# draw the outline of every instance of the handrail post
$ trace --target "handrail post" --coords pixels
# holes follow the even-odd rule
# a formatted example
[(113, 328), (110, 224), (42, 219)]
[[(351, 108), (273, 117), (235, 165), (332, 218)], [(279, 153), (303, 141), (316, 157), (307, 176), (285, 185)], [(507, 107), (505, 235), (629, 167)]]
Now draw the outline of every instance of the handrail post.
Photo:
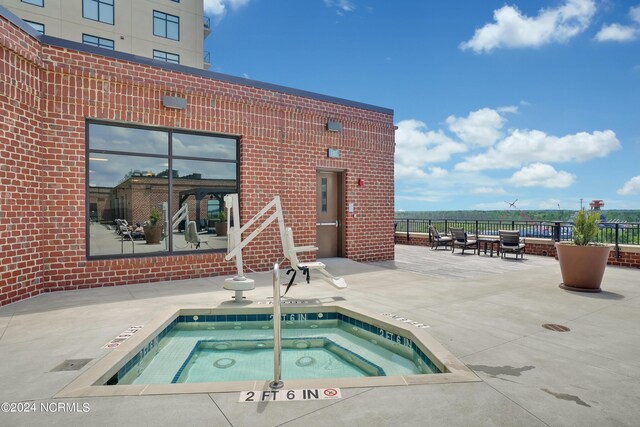
[(268, 386), (273, 389), (279, 389), (285, 385), (281, 380), (281, 312), (280, 290), (279, 275), (279, 267), (278, 263), (275, 263), (273, 269), (273, 309), (274, 331), (274, 380)]
[(407, 243), (408, 243), (410, 239), (409, 226), (409, 219), (407, 219), (406, 222), (407, 222), (406, 227), (406, 237)]
[(619, 260), (620, 256), (619, 239), (619, 223), (616, 223), (615, 226), (615, 252), (616, 260)]

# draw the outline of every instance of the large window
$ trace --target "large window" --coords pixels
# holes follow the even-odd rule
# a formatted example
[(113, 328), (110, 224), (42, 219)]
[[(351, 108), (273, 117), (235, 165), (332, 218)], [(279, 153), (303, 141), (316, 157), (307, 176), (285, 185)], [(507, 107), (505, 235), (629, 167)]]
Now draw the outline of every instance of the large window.
[[(238, 138), (171, 130), (123, 126), (94, 122), (87, 122), (87, 221), (88, 237), (87, 252), (89, 257), (122, 257), (178, 253), (187, 251), (222, 250), (226, 249), (226, 237), (215, 234), (215, 224), (218, 220), (217, 213), (223, 205), (224, 195), (238, 192)], [(159, 218), (156, 227), (150, 227), (150, 218), (153, 214)], [(158, 227), (159, 242), (153, 243), (153, 233)]]
[(109, 39), (94, 36), (87, 34), (83, 34), (82, 40), (84, 44), (114, 50), (114, 41)]
[(114, 24), (114, 0), (83, 0), (83, 17), (89, 19), (109, 24)]
[(179, 36), (180, 26), (179, 17), (154, 10), (153, 13), (153, 34), (156, 36), (162, 37), (174, 40), (179, 40)]
[(153, 49), (153, 58), (157, 60), (178, 64), (180, 63), (180, 59), (179, 55), (162, 51)]

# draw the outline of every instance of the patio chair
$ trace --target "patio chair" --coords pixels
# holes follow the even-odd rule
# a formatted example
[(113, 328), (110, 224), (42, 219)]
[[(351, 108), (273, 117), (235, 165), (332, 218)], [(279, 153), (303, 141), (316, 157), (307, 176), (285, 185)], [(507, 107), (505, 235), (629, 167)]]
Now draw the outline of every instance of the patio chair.
[(452, 246), (452, 254), (457, 246), (462, 249), (463, 256), (465, 249), (473, 249), (474, 255), (478, 249), (478, 243), (476, 240), (472, 240), (468, 239), (467, 234), (463, 228), (458, 228), (450, 227), (449, 229), (451, 233), (453, 241)]
[(326, 265), (320, 261), (304, 262), (300, 262), (297, 255), (298, 253), (303, 252), (317, 251), (319, 247), (310, 246), (296, 247), (293, 238), (293, 230), (288, 226), (285, 231), (285, 239), (283, 243), (284, 257), (290, 261), (291, 266), (286, 273), (288, 276), (293, 271), (293, 275), (288, 284), (284, 294), (286, 294), (296, 278), (297, 271), (301, 271), (305, 276), (307, 283), (310, 283), (310, 273), (312, 270), (317, 271), (322, 274), (322, 279), (338, 289), (343, 289), (348, 286), (343, 278), (333, 276), (325, 270)]
[(429, 232), (431, 244), (431, 248), (437, 250), (439, 246), (444, 246), (446, 250), (447, 245), (451, 245), (453, 240), (452, 237), (440, 234), (435, 227), (430, 225), (429, 228)]
[(525, 244), (520, 241), (520, 230), (499, 230), (500, 244), (501, 257), (504, 258), (507, 252), (515, 254), (515, 259), (517, 259), (519, 253), (522, 260), (525, 250)]
[(190, 244), (196, 248), (200, 248), (201, 240), (198, 234), (196, 222), (190, 220), (186, 227), (184, 235), (186, 243)]

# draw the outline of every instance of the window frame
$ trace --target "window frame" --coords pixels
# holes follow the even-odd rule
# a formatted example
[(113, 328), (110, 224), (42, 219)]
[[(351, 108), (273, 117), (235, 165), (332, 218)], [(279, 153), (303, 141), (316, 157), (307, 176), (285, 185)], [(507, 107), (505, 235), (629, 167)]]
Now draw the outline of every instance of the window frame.
[[(103, 23), (109, 25), (115, 25), (115, 0), (82, 0), (82, 18), (87, 19), (97, 22)], [(104, 21), (100, 19), (100, 4), (104, 4), (111, 7), (111, 22)], [(86, 15), (85, 12), (85, 2), (91, 2), (96, 3), (97, 7), (97, 18), (95, 19)], [(106, 3), (110, 1), (112, 3)]]
[[(37, 22), (24, 19), (23, 20), (23, 21), (31, 26), (31, 28), (42, 35), (46, 34), (45, 33), (45, 24), (39, 23)], [(39, 25), (42, 27), (42, 31), (39, 30), (33, 26), (34, 25), (32, 24)]]
[[(154, 9), (152, 15), (152, 31), (154, 36), (170, 40), (180, 41), (180, 16), (174, 15)], [(177, 38), (173, 38), (168, 36), (168, 24), (169, 22), (177, 24)], [(164, 35), (156, 33), (156, 19), (162, 20), (164, 23)], [(167, 17), (177, 18), (177, 22), (171, 21)], [(157, 17), (156, 14), (161, 14), (165, 17)]]
[[(86, 45), (91, 46), (97, 47), (110, 50), (115, 50), (115, 41), (113, 40), (97, 36), (85, 33), (83, 33), (82, 36), (82, 43)], [(85, 37), (92, 37), (96, 39), (97, 39), (98, 43), (96, 44), (86, 42)], [(101, 40), (102, 41), (106, 41), (111, 42), (111, 47), (108, 47), (100, 45)]]
[[(28, 4), (39, 7), (44, 7), (44, 0), (21, 0), (22, 3)], [(38, 3), (35, 3), (36, 2)]]
[[(159, 127), (90, 119), (85, 119), (85, 126), (85, 214), (84, 218), (85, 224), (85, 244), (86, 248), (85, 255), (87, 260), (122, 259), (153, 257), (168, 257), (208, 253), (224, 253), (226, 249), (211, 249), (175, 250), (173, 242), (173, 233), (168, 233), (168, 250), (148, 253), (91, 255), (90, 227), (91, 223), (91, 216), (90, 205), (91, 201), (90, 190), (90, 155), (101, 154), (124, 155), (134, 157), (148, 157), (167, 159), (169, 171), (173, 171), (173, 160), (184, 160), (207, 161), (221, 163), (235, 163), (235, 177), (236, 184), (235, 193), (240, 194), (240, 146), (241, 140), (240, 136), (169, 127)], [(145, 130), (167, 132), (168, 136), (168, 154), (149, 154), (134, 152), (99, 149), (92, 150), (90, 146), (90, 125), (102, 125), (115, 127), (141, 129)], [(173, 137), (174, 133), (226, 138), (235, 140), (236, 147), (235, 160), (204, 157), (197, 157), (173, 154)], [(173, 194), (173, 173), (169, 172), (167, 182), (168, 206), (168, 212), (173, 212), (173, 204), (171, 195)]]
[[(152, 59), (156, 60), (161, 61), (168, 63), (175, 64), (180, 64), (180, 55), (178, 54), (173, 53), (160, 50), (156, 49), (153, 49)], [(171, 55), (177, 57), (177, 62), (169, 60), (168, 59), (167, 55)], [(165, 57), (164, 58), (160, 57), (156, 57), (156, 53), (160, 53), (165, 55)]]

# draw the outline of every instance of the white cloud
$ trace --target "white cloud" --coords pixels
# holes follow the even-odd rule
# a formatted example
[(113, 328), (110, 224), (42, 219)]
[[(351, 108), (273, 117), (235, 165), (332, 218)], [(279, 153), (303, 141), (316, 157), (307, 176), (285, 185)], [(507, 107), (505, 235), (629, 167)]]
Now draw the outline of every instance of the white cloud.
[(396, 179), (436, 179), (444, 177), (448, 175), (448, 170), (438, 167), (429, 167), (427, 173), (419, 167), (415, 166), (402, 165), (396, 164), (394, 174)]
[(248, 4), (250, 0), (204, 0), (204, 9), (205, 15), (209, 14), (214, 16), (218, 18), (222, 18), (225, 14), (227, 10), (227, 6), (231, 8), (232, 10), (236, 10)]
[(535, 163), (524, 167), (512, 175), (509, 182), (518, 187), (534, 187), (557, 188), (565, 188), (570, 186), (575, 182), (576, 176), (564, 171), (556, 171), (551, 165), (540, 163)]
[(578, 133), (561, 137), (552, 136), (538, 130), (514, 130), (511, 134), (484, 153), (469, 157), (462, 162), (455, 165), (455, 170), (476, 171), (491, 169), (503, 169), (518, 168), (525, 164), (533, 162), (582, 162), (599, 157), (605, 157), (610, 153), (622, 147), (614, 132), (610, 130)]
[(472, 193), (475, 194), (489, 194), (493, 195), (502, 194), (506, 194), (506, 192), (503, 188), (499, 187), (478, 187), (473, 189), (472, 188)]
[[(495, 110), (500, 113), (510, 113), (515, 114), (519, 113), (518, 106), (502, 106), (504, 107), (499, 107)], [(526, 101), (521, 101), (522, 105), (526, 105)]]
[(539, 208), (542, 209), (546, 209), (550, 210), (555, 209), (560, 209), (561, 204), (559, 199), (546, 199), (548, 200), (543, 200), (539, 202)]
[(525, 16), (514, 6), (506, 5), (494, 11), (494, 23), (490, 23), (481, 28), (476, 30), (471, 40), (461, 43), (460, 48), (464, 50), (470, 49), (477, 53), (487, 53), (498, 48), (509, 48), (536, 47), (555, 42), (565, 42), (579, 34), (589, 26), (596, 9), (595, 0), (566, 0), (563, 4), (555, 8), (540, 10), (537, 16), (531, 17)]
[(465, 145), (454, 141), (440, 131), (436, 132), (427, 130), (426, 125), (420, 121), (412, 119), (401, 121), (397, 124), (398, 128), (395, 135), (396, 142), (395, 163), (395, 173), (397, 178), (405, 178), (422, 179), (432, 176), (442, 176), (444, 169), (432, 167), (430, 176), (423, 168), (428, 164), (448, 161), (453, 154), (467, 151)]
[(633, 7), (630, 8), (629, 14), (632, 20), (640, 24), (640, 5)]
[(640, 175), (632, 178), (624, 184), (622, 188), (616, 191), (619, 195), (640, 195)]
[(603, 25), (600, 31), (596, 34), (595, 39), (600, 42), (611, 41), (615, 41), (619, 42), (630, 41), (634, 40), (638, 34), (638, 29), (630, 26), (624, 26), (616, 23), (608, 25)]
[(330, 8), (336, 7), (336, 13), (342, 16), (346, 12), (353, 12), (355, 9), (355, 5), (351, 1), (347, 0), (324, 0), (325, 5)]
[(428, 176), (423, 170), (416, 166), (413, 166), (400, 164), (396, 161), (394, 168), (394, 175), (395, 179), (426, 179)]
[(446, 118), (446, 122), (450, 130), (458, 136), (462, 141), (471, 146), (478, 146), (482, 147), (491, 146), (502, 137), (501, 128), (503, 127), (505, 120), (497, 111), (489, 108), (485, 108), (472, 112), (466, 118), (459, 118), (452, 115)]
[(448, 171), (445, 169), (438, 167), (429, 167), (430, 175), (433, 178), (439, 178), (444, 177), (448, 175)]
[(636, 39), (640, 33), (640, 9), (640, 5), (630, 8), (629, 13), (631, 20), (634, 21), (635, 25), (622, 25), (617, 23), (609, 24), (604, 24), (599, 32), (595, 36), (595, 40), (602, 42), (612, 41), (621, 42), (631, 41)]

